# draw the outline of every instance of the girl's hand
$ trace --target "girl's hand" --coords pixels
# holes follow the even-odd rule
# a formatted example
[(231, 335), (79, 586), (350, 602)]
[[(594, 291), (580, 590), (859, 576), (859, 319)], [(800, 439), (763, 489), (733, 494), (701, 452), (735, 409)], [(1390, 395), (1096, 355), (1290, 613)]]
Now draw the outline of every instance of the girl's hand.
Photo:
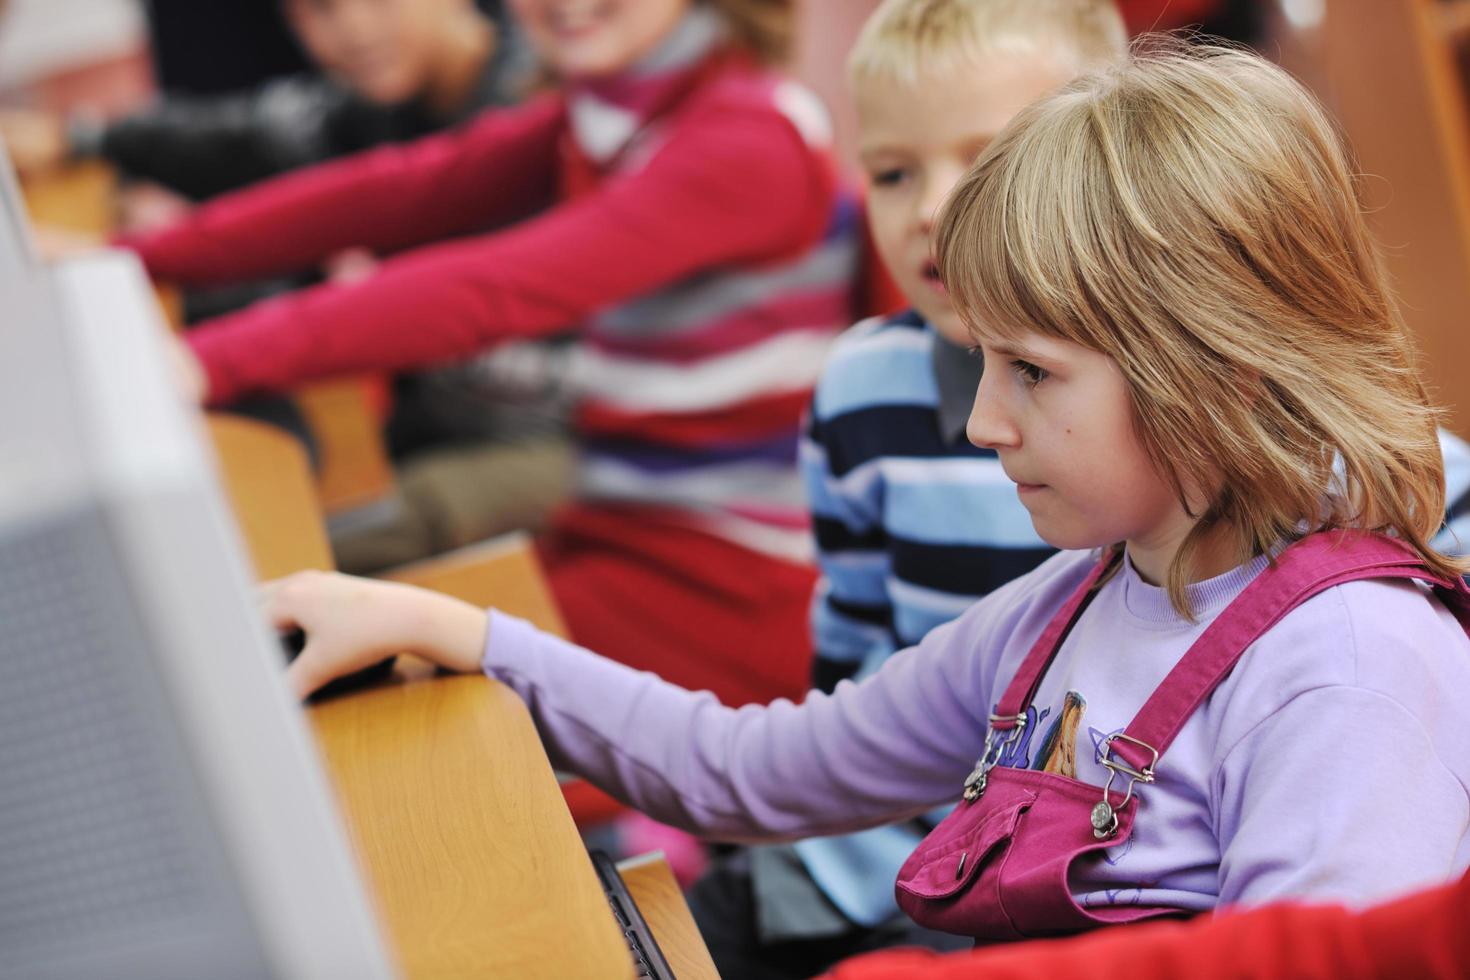
[(484, 610), (444, 595), (405, 585), (308, 570), (261, 586), (263, 611), (276, 630), (302, 629), (306, 635), (307, 645), (286, 671), (289, 684), (297, 695), (303, 698), (329, 681), (367, 667), (398, 652), (416, 653), (446, 669), (465, 673), (478, 670), (485, 642), (488, 618)]

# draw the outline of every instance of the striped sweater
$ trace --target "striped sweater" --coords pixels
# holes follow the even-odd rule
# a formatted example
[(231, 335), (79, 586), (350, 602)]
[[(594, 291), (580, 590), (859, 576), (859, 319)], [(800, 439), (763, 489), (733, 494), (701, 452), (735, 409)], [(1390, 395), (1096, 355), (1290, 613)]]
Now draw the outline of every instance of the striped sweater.
[[(344, 247), (361, 246), (388, 257), (366, 282), (303, 291), (203, 325), (187, 338), (207, 372), (212, 400), (224, 403), (252, 390), (280, 390), (314, 377), (424, 367), (467, 358), (499, 342), (578, 329), (585, 339), (571, 372), (581, 399), (577, 420), (588, 449), (582, 487), (590, 501), (632, 501), (672, 508), (701, 527), (759, 551), (788, 558), (810, 554), (810, 538), (795, 465), (798, 427), (829, 341), (850, 319), (850, 289), (860, 233), (855, 208), (843, 198), (828, 154), (823, 116), (813, 97), (725, 50), (716, 50), (674, 85), (660, 86), (658, 108), (610, 154), (581, 146), (576, 95), (546, 97), (519, 109), (491, 112), (462, 130), (316, 167), (217, 200), (174, 229), (129, 241), (156, 276), (188, 283), (248, 278), (302, 268)], [(536, 213), (494, 234), (477, 231)], [(616, 122), (616, 106), (590, 113)]]
[[(840, 679), (874, 671), (894, 652), (917, 644), (932, 628), (955, 618), (980, 597), (1031, 570), (1054, 552), (1036, 534), (994, 452), (970, 445), (963, 428), (980, 375), (981, 362), (942, 338), (914, 312), (858, 323), (837, 344), (818, 384), (801, 448), (802, 469), (814, 520), (821, 577), (812, 605), (815, 686), (830, 691)], [(898, 914), (891, 886), (899, 866), (944, 810), (920, 820), (879, 827), (843, 837), (805, 840), (793, 845), (812, 882), (851, 922), (872, 927)], [(794, 894), (812, 886), (789, 880), (776, 886), (781, 864), (757, 859), (758, 874), (773, 879), (764, 885)]]
[(842, 678), (876, 666), (893, 651), (918, 643), (930, 629), (959, 615), (975, 600), (1039, 564), (1053, 551), (1038, 537), (995, 453), (969, 444), (963, 429), (982, 364), (942, 338), (914, 312), (854, 326), (835, 348), (815, 394), (802, 449), (802, 469), (810, 497), (822, 575), (812, 613), (820, 686), (829, 687)]

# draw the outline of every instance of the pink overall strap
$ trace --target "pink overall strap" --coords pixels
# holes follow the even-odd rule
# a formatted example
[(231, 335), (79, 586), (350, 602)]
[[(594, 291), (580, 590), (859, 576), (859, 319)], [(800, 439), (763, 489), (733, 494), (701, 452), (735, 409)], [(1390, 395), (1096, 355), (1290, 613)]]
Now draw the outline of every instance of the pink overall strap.
[(1289, 546), (1212, 622), (1160, 684), (1113, 747), (1113, 753), (1139, 771), (1152, 768), (1157, 760), (1150, 747), (1161, 757), (1193, 712), (1231, 671), (1246, 649), (1295, 607), (1325, 589), (1359, 579), (1406, 578), (1427, 581), (1470, 635), (1470, 590), (1461, 578), (1445, 579), (1427, 570), (1409, 546), (1383, 535), (1333, 531), (1315, 533)]
[(1053, 617), (1036, 641), (997, 704), (991, 723), (996, 730), (1008, 730), (1015, 727), (1017, 718), (1023, 715), (1055, 653), (1092, 596), (1100, 579), (1121, 560), (1121, 549), (1113, 549), (1103, 556), (1066, 602)]

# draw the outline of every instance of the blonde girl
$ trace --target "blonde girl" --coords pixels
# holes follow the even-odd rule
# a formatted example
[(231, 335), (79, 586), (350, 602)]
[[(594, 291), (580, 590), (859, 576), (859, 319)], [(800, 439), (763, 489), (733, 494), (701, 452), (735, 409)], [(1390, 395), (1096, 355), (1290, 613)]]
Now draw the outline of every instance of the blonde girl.
[[(1365, 901), (1446, 878), (1470, 865), (1470, 721), (1459, 707), (1470, 688), (1470, 641), (1451, 609), (1465, 610), (1457, 565), (1425, 544), (1441, 520), (1443, 488), (1434, 423), (1363, 221), (1342, 149), (1320, 107), (1283, 71), (1245, 52), (1165, 50), (1081, 79), (1024, 111), (983, 154), (952, 197), (939, 224), (938, 263), (986, 361), (968, 430), (972, 441), (995, 448), (1043, 538), (1069, 550), (986, 598), (860, 684), (842, 683), (833, 695), (734, 711), (540, 633), (523, 622), (399, 587), (310, 574), (272, 586), (266, 603), (277, 625), (301, 624), (312, 640), (290, 677), (299, 692), (397, 649), (417, 649), (454, 670), (483, 670), (526, 698), (557, 765), (581, 773), (655, 816), (716, 838), (769, 839), (851, 831), (967, 796), (946, 822), (988, 816), (948, 852), (919, 850), (899, 878), (908, 909), (985, 940), (1064, 932), (1105, 922), (1289, 897)], [(1173, 698), (1178, 727), (1140, 749), (1135, 721), (1159, 714), (1154, 694), (1175, 692), (1201, 649), (1226, 659), (1193, 700)], [(1070, 702), (1075, 775), (1041, 772), (1038, 748)], [(1018, 882), (1039, 827), (1069, 834), (1061, 869)], [(1081, 803), (1079, 827), (1053, 803), (1059, 795)], [(1401, 573), (1434, 579), (1439, 593), (1397, 577)]]

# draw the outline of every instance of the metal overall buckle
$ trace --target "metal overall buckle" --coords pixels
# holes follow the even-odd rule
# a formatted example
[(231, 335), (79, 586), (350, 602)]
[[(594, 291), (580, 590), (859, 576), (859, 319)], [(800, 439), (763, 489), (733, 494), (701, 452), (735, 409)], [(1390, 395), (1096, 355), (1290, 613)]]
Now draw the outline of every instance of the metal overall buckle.
[[(991, 713), (982, 754), (971, 773), (967, 777), (963, 786), (963, 799), (967, 802), (972, 802), (982, 795), (986, 786), (989, 771), (997, 765), (1002, 754), (1016, 742), (1026, 727), (1027, 721), (1025, 714), (1013, 716), (999, 716)], [(1003, 739), (997, 739), (996, 722), (1011, 720), (1014, 724)]]
[[(1117, 811), (1127, 805), (1137, 782), (1152, 783), (1155, 778), (1155, 770), (1159, 757), (1158, 750), (1134, 737), (1118, 732), (1108, 736), (1102, 741), (1100, 764), (1109, 770), (1109, 776), (1103, 790), (1103, 799), (1093, 807), (1090, 819), (1094, 836), (1097, 840), (1105, 840), (1114, 836), (1119, 826)], [(1109, 759), (1114, 740), (1122, 740), (1135, 744), (1151, 753), (1152, 758), (1149, 764), (1139, 771), (1126, 762)], [(1108, 794), (1114, 779), (1121, 771), (1128, 779), (1124, 799), (1116, 808), (1110, 803)]]

